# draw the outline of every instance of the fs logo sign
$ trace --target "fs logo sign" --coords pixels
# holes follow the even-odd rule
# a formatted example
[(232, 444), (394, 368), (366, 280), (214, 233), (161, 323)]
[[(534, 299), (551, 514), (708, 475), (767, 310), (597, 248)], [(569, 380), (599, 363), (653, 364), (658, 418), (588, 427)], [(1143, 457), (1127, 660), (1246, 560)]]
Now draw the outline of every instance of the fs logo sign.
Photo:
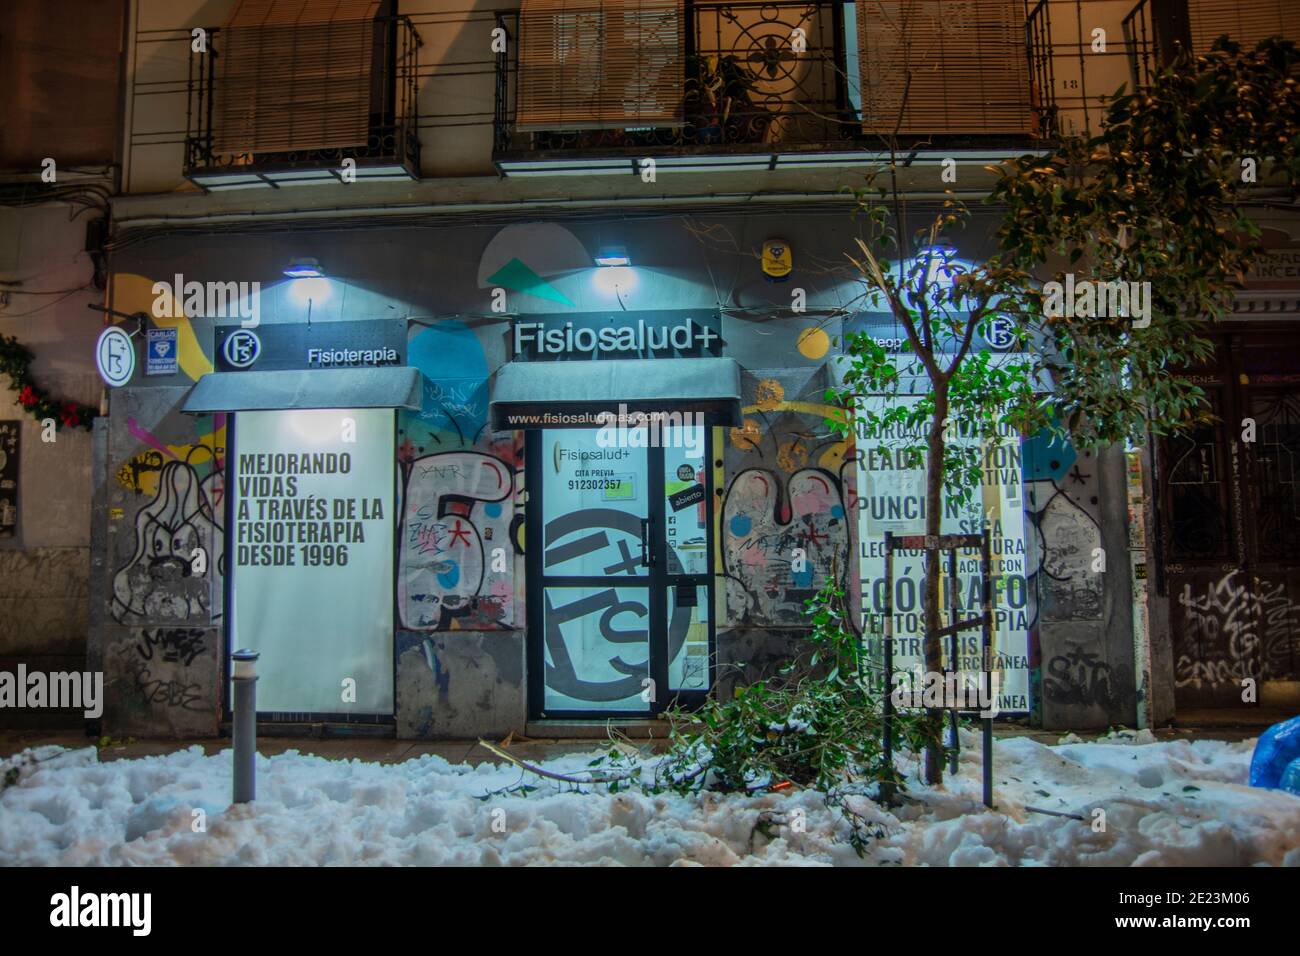
[(97, 341), (95, 354), (97, 370), (105, 384), (111, 387), (120, 387), (130, 382), (135, 370), (136, 358), (133, 344), (129, 335), (118, 326), (108, 326), (100, 335)]
[(241, 328), (234, 331), (225, 339), (222, 350), (222, 354), (227, 364), (234, 368), (242, 369), (250, 367), (257, 359), (261, 351), (261, 342), (259, 338), (253, 331)]
[(1016, 339), (1014, 327), (1012, 321), (1005, 317), (994, 317), (988, 322), (986, 340), (991, 347), (1000, 350), (1006, 350), (1015, 344)]

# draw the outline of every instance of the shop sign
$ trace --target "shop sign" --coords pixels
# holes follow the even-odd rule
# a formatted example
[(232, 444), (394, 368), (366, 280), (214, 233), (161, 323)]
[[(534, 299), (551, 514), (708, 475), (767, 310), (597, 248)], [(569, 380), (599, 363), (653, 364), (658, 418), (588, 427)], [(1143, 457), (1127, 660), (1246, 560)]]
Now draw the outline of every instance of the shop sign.
[(1246, 278), (1245, 286), (1246, 290), (1300, 290), (1300, 242), (1281, 230), (1265, 229), (1261, 240), (1263, 248), (1260, 256), (1253, 264)]
[[(904, 353), (907, 341), (906, 332), (890, 312), (861, 312), (845, 319), (843, 331), (845, 335), (866, 333), (888, 353)], [(973, 333), (971, 351), (977, 353), (985, 349), (994, 352), (1008, 352), (1016, 347), (1015, 327), (1011, 319), (995, 316)], [(964, 317), (966, 312), (951, 313), (956, 317)], [(953, 341), (953, 351), (959, 343)]]
[(111, 387), (120, 387), (128, 383), (134, 375), (136, 364), (136, 358), (133, 344), (129, 335), (118, 326), (107, 326), (100, 335), (97, 341), (95, 353), (97, 371), (105, 384)]
[(723, 348), (720, 315), (716, 311), (668, 310), (667, 311), (563, 314), (552, 316), (522, 316), (514, 322), (512, 329), (512, 354), (515, 361), (597, 360), (720, 356)]
[(404, 365), (406, 360), (406, 321), (381, 319), (352, 321), (280, 324), (262, 323), (256, 330), (243, 328), (238, 325), (217, 325), (214, 330), (214, 351), (217, 371), (257, 370), (261, 371), (375, 367)]

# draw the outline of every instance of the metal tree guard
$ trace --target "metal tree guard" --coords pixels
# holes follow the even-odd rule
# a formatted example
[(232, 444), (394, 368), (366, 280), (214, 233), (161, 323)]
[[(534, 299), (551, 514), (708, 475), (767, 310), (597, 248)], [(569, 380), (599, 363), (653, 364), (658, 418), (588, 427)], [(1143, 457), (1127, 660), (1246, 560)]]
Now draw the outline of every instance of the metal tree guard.
[[(894, 671), (893, 625), (894, 555), (895, 550), (925, 551), (932, 567), (939, 567), (939, 551), (947, 551), (950, 594), (949, 607), (950, 624), (925, 637), (927, 639), (949, 637), (949, 657), (944, 676), (958, 670), (958, 634), (964, 630), (981, 628), (981, 679), (984, 699), (992, 701), (992, 639), (993, 617), (990, 534), (987, 529), (980, 534), (942, 535), (896, 535), (890, 531), (884, 533), (886, 591), (884, 599), (884, 670), (885, 688), (884, 711), (884, 753), (887, 766), (892, 763), (892, 739), (894, 704), (891, 691)], [(954, 706), (948, 709), (952, 748), (949, 773), (957, 773), (960, 746), (958, 732), (959, 720), (962, 715), (979, 714), (982, 726), (983, 803), (987, 807), (993, 807), (992, 760), (992, 716), (986, 711), (973, 711)], [(960, 619), (956, 597), (959, 593), (957, 569), (957, 551), (978, 548), (980, 552), (982, 615)]]

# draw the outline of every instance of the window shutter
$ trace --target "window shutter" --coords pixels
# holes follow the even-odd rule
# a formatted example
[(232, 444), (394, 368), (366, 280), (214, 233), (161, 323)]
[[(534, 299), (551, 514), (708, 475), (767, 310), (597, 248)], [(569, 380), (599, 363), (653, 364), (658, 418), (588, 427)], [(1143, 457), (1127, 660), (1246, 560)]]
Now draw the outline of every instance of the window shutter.
[(862, 127), (867, 133), (890, 134), (896, 127), (901, 135), (976, 134), (1030, 135), (1034, 128), (1026, 48), (1024, 9), (1021, 0), (857, 0), (860, 77), (863, 106)]
[(522, 0), (519, 21), (516, 127), (521, 130), (569, 130), (638, 127), (667, 127), (681, 125), (684, 82), (684, 22), (682, 0)]
[(214, 70), (214, 152), (234, 154), (276, 152), (365, 145), (369, 137), (375, 20), (380, 0), (241, 0), (217, 40)]
[(1189, 15), (1193, 51), (1199, 54), (1208, 53), (1214, 40), (1226, 33), (1245, 49), (1251, 49), (1262, 39), (1275, 34), (1300, 43), (1300, 0), (1191, 0)]

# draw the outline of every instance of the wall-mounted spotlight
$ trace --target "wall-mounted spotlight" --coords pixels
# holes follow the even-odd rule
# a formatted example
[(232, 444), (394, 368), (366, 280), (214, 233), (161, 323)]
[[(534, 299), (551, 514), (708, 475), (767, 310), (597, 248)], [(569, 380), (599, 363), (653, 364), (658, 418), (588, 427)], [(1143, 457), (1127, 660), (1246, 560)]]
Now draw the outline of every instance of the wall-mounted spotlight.
[(303, 278), (321, 278), (326, 275), (317, 258), (294, 258), (283, 271), (284, 276), (296, 279)]
[(306, 316), (308, 325), (311, 325), (312, 309), (314, 304), (323, 304), (332, 297), (333, 292), (331, 283), (319, 261), (315, 258), (303, 257), (296, 257), (283, 269), (283, 274), (293, 280), (288, 285), (288, 293), (292, 300), (306, 305), (307, 311)]
[(597, 266), (606, 267), (627, 267), (632, 264), (625, 248), (621, 246), (602, 246), (594, 259)]

